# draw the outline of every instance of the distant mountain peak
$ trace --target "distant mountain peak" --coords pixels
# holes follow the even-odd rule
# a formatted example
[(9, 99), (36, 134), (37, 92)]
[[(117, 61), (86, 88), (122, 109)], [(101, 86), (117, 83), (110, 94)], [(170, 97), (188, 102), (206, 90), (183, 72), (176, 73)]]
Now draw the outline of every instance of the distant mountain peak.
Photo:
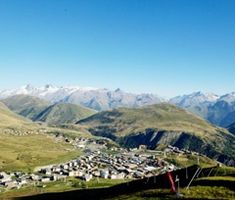
[(45, 87), (46, 89), (55, 88), (57, 87), (55, 87), (51, 84), (46, 84)]
[(200, 104), (206, 102), (216, 102), (219, 98), (219, 96), (213, 93), (205, 93), (200, 91), (189, 94), (175, 97), (171, 99), (170, 98), (170, 103), (176, 104), (177, 105), (181, 107), (188, 107), (188, 106)]
[(230, 92), (232, 93), (228, 93), (226, 94), (221, 96), (219, 99), (220, 100), (226, 101), (230, 103), (234, 101), (235, 101), (235, 92)]
[(69, 86), (65, 86), (59, 87), (49, 84), (44, 85), (46, 86), (40, 87), (35, 87), (29, 84), (18, 89), (12, 90), (7, 90), (0, 92), (0, 98), (5, 98), (19, 94), (23, 94), (38, 97), (45, 100), (49, 101), (53, 103), (62, 102), (66, 102), (80, 105), (84, 106), (98, 110), (105, 110), (120, 107), (138, 107), (144, 105), (148, 105), (158, 103), (164, 100), (156, 95), (148, 94), (137, 94), (126, 92), (118, 88), (115, 90), (111, 90), (103, 88), (99, 89), (100, 88), (87, 87)]
[(22, 87), (26, 89), (26, 90), (30, 90), (34, 89), (34, 86), (30, 85), (32, 84), (28, 84)]
[(118, 88), (113, 92), (121, 92), (121, 90), (122, 89)]

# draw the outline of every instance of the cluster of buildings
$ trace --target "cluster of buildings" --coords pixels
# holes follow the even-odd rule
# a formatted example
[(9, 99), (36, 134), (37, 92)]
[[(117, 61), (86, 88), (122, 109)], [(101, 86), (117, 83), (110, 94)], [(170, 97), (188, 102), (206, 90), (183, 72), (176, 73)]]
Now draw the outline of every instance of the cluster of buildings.
[[(37, 168), (35, 172), (31, 174), (20, 172), (8, 173), (4, 172), (0, 172), (0, 190), (6, 188), (8, 189), (19, 188), (25, 185), (42, 185), (42, 184), (54, 181), (62, 180), (66, 181), (67, 178), (72, 177), (81, 179), (85, 181), (89, 181), (95, 178), (112, 179), (138, 179), (152, 176), (163, 173), (169, 170), (176, 170), (177, 167), (158, 157), (159, 152), (149, 152), (142, 146), (138, 149), (126, 149), (118, 147), (108, 147), (107, 141), (102, 139), (86, 138), (81, 138), (69, 139), (59, 135), (56, 138), (70, 143), (77, 148), (83, 149), (84, 155), (64, 163)], [(171, 146), (168, 146), (167, 151), (182, 151)]]
[(38, 129), (34, 130), (23, 131), (19, 129), (6, 128), (0, 131), (2, 132), (0, 133), (9, 135), (24, 136), (34, 134), (44, 134), (48, 132), (45, 128)]
[(20, 172), (7, 173), (5, 172), (0, 172), (0, 191), (4, 188), (12, 189), (19, 188), (20, 188), (25, 185), (28, 185), (31, 180), (31, 175), (26, 173)]
[(99, 138), (87, 138), (81, 137), (71, 138), (67, 137), (62, 134), (58, 133), (59, 134), (54, 135), (55, 141), (63, 141), (72, 145), (74, 148), (83, 150), (86, 149), (98, 150), (103, 149), (107, 149), (109, 139), (103, 138), (97, 139)]
[(113, 149), (119, 152), (114, 154), (110, 152), (90, 151), (89, 149), (84, 155), (76, 159), (60, 164), (47, 166), (39, 168), (34, 173), (30, 174), (20, 172), (10, 173), (10, 174), (3, 172), (0, 173), (0, 190), (1, 192), (1, 187), (10, 189), (23, 187), (22, 186), (31, 184), (38, 185), (54, 181), (65, 180), (69, 177), (73, 177), (81, 179), (85, 181), (89, 181), (95, 178), (112, 179), (138, 179), (146, 177), (150, 177), (157, 174), (162, 173), (169, 169), (174, 170), (175, 166), (166, 162), (166, 161), (158, 159), (154, 156), (149, 154), (139, 154), (135, 152), (126, 150), (127, 149), (117, 148), (119, 149)]
[(159, 160), (154, 156), (146, 154), (137, 154), (133, 152), (124, 150), (117, 154), (113, 154), (103, 153), (99, 151), (95, 151), (86, 153), (87, 154), (76, 159), (63, 164), (50, 166), (41, 168), (38, 172), (43, 177), (42, 182), (48, 181), (54, 181), (68, 177), (76, 177), (89, 182), (93, 178), (116, 179), (137, 179), (146, 177), (150, 177), (157, 174), (169, 169), (174, 170), (176, 166), (170, 164), (163, 160)]
[[(166, 149), (165, 148), (165, 152), (173, 152), (179, 154), (184, 154), (197, 155), (201, 155), (197, 152), (184, 149), (179, 149), (179, 148), (174, 146), (168, 145)], [(201, 156), (203, 156), (202, 154)]]

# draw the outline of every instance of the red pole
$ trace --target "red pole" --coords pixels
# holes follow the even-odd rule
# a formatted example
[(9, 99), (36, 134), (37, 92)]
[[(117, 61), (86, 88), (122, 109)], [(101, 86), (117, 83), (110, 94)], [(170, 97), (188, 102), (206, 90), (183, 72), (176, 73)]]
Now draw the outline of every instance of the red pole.
[(176, 193), (176, 189), (174, 180), (173, 180), (171, 172), (167, 172), (167, 176), (170, 183), (172, 192)]

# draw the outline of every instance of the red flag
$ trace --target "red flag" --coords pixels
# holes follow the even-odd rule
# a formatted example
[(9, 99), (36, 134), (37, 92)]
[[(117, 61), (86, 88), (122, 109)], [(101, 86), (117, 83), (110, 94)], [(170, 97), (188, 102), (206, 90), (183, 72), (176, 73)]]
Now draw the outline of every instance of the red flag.
[(175, 184), (173, 180), (171, 172), (167, 172), (167, 176), (169, 181), (171, 185), (171, 190), (176, 193), (176, 189)]

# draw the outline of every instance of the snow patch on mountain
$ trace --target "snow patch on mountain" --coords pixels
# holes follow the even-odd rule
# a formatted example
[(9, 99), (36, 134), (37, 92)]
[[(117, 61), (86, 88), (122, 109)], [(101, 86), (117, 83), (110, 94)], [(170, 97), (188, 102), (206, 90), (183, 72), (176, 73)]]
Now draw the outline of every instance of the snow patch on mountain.
[(35, 96), (46, 100), (54, 103), (59, 102), (65, 102), (82, 105), (91, 108), (98, 110), (104, 110), (121, 107), (136, 107), (158, 103), (159, 103), (165, 100), (156, 95), (150, 94), (136, 94), (130, 93), (123, 91), (119, 88), (113, 91), (105, 88), (101, 89), (90, 87), (81, 87), (75, 86), (59, 87), (48, 84), (42, 87), (35, 87), (31, 85), (27, 85), (14, 90), (5, 90), (0, 93), (0, 97), (1, 99), (20, 94)]
[(183, 107), (188, 107), (194, 105), (198, 105), (202, 103), (215, 102), (219, 99), (219, 96), (213, 93), (205, 93), (198, 91), (200, 92), (195, 92), (187, 95), (179, 96), (172, 98), (169, 102), (177, 105)]

